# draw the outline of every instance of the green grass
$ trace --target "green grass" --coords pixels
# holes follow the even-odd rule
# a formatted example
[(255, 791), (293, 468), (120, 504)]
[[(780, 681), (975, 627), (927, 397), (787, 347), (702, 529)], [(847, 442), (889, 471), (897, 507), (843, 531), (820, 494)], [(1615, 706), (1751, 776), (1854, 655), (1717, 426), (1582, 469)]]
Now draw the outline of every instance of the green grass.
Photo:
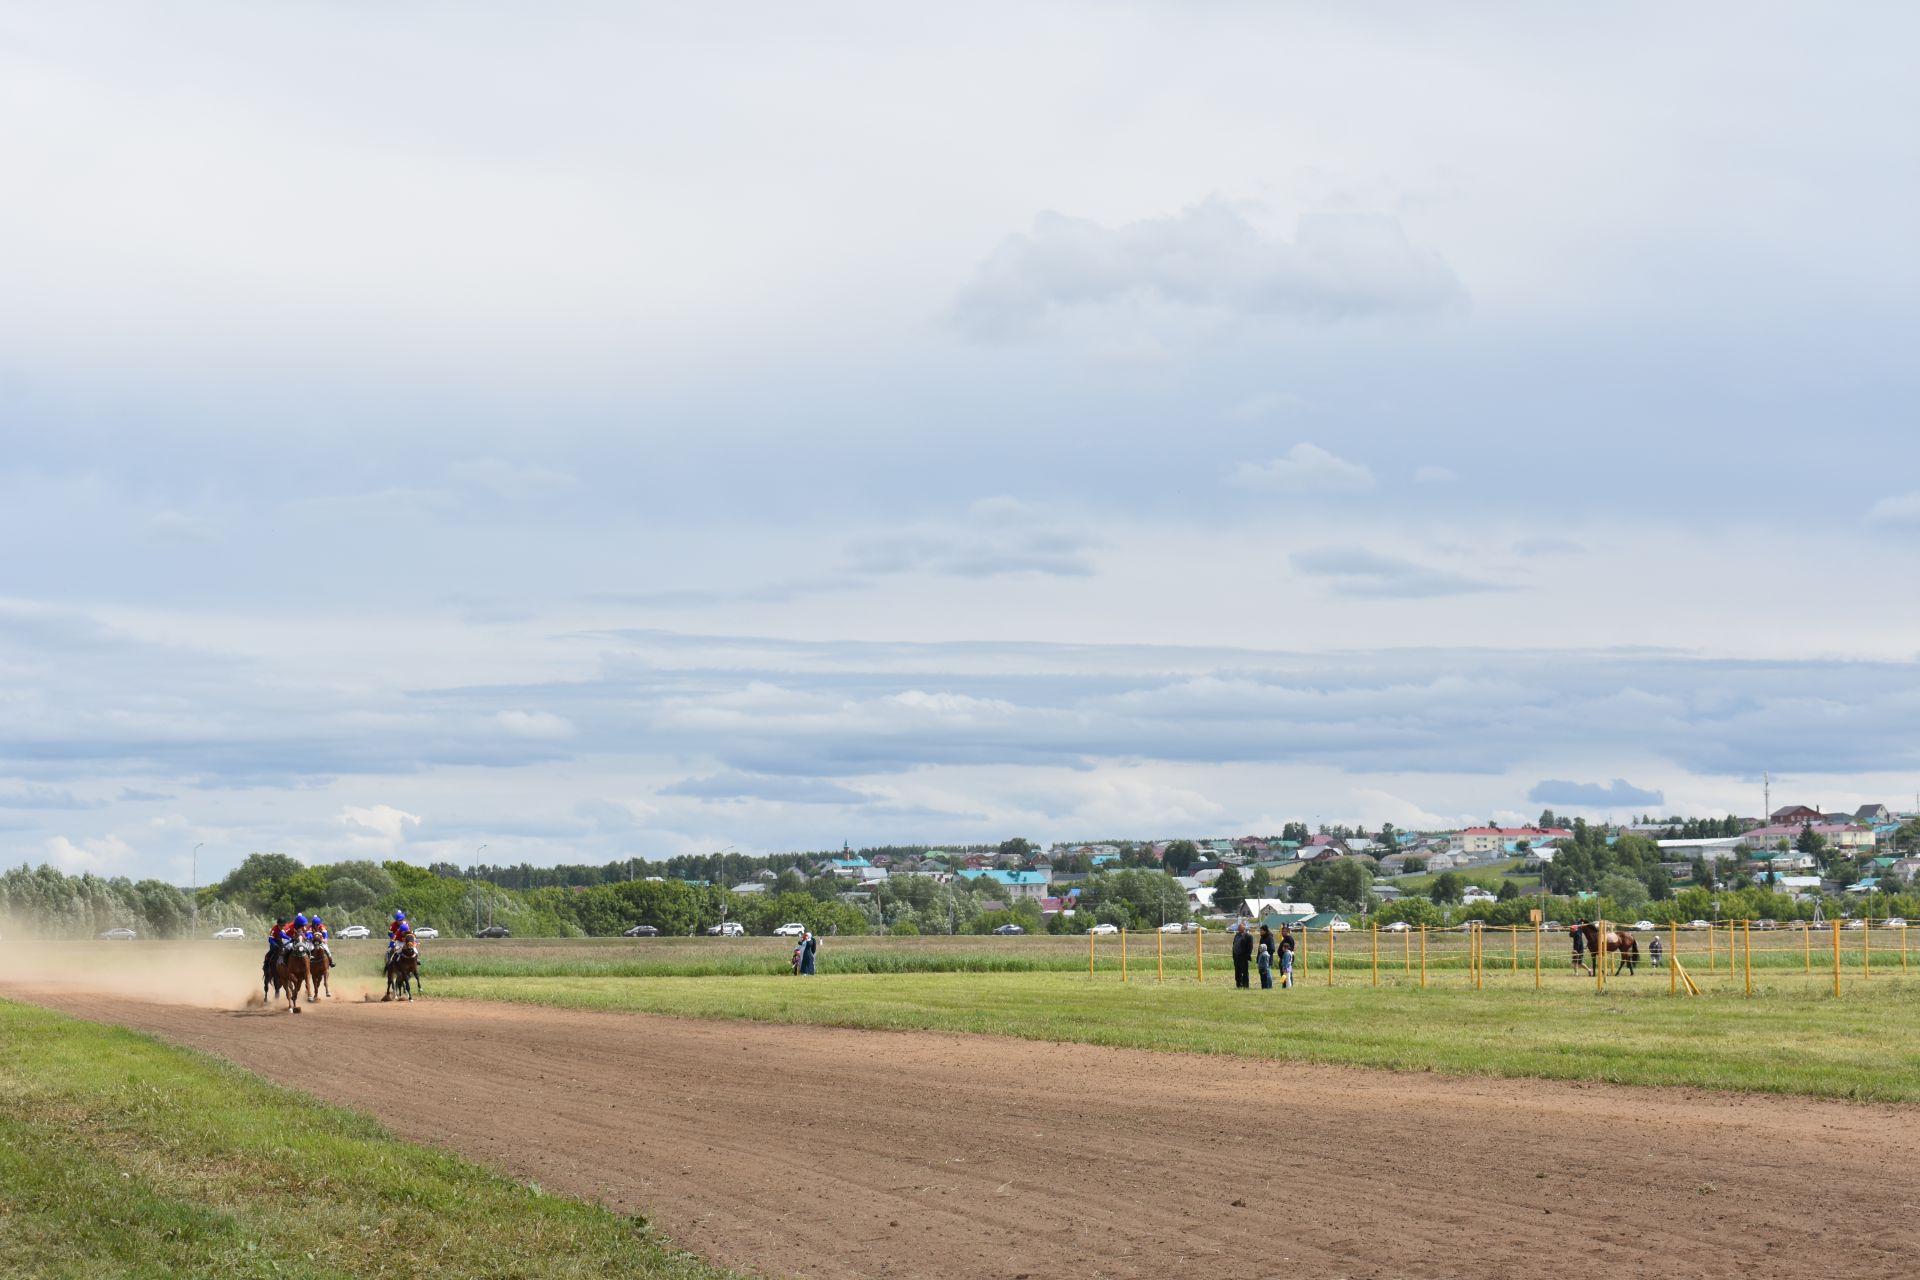
[[(1538, 873), (1525, 874), (1520, 871), (1526, 859), (1518, 857), (1468, 870), (1457, 870), (1453, 873), (1465, 883), (1478, 885), (1497, 892), (1502, 881), (1510, 879), (1521, 889), (1536, 887), (1542, 879)], [(1411, 896), (1424, 896), (1439, 873), (1419, 873), (1382, 880)]]
[(398, 1141), (364, 1116), (325, 1106), (208, 1057), (131, 1033), (0, 1000), (0, 1273), (53, 1278), (216, 1276), (221, 1277), (601, 1277), (620, 1275), (709, 1280), (728, 1274), (673, 1251), (639, 1220), (542, 1192), (456, 1158)]
[(1753, 1000), (1717, 991), (1697, 999), (1669, 997), (1665, 976), (1618, 981), (1598, 996), (1588, 982), (1558, 976), (1536, 994), (1529, 975), (1470, 990), (1463, 971), (1424, 991), (1397, 975), (1373, 989), (1362, 974), (1334, 987), (1307, 985), (1293, 991), (1236, 991), (1211, 969), (1204, 987), (1187, 978), (1158, 985), (1137, 971), (1132, 982), (1058, 974), (827, 975), (815, 980), (745, 977), (722, 982), (681, 978), (459, 978), (439, 985), (438, 995), (643, 1013), (871, 1028), (991, 1033), (1033, 1039), (1424, 1071), (1689, 1086), (1881, 1101), (1920, 1101), (1920, 1039), (1910, 1032), (1920, 1008), (1920, 979), (1883, 978), (1837, 1002), (1815, 982), (1780, 975)]

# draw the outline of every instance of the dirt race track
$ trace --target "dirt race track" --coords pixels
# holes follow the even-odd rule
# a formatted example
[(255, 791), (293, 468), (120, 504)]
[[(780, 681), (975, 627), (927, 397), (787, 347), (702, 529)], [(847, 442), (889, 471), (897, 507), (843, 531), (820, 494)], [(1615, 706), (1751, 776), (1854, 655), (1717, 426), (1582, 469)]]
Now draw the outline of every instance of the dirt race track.
[[(173, 1006), (85, 993), (9, 992), (193, 1046), (379, 1117), (403, 1136), (452, 1149), (550, 1189), (648, 1215), (685, 1248), (763, 1276), (1118, 1277), (1733, 1276), (1897, 1276), (1920, 1271), (1920, 1110), (1548, 1082), (1469, 1080), (953, 1036), (698, 1022), (469, 1003), (325, 1004), (305, 1015)], [(295, 1030), (337, 1067), (315, 1082), (309, 1054), (291, 1071), (285, 1037)], [(418, 1067), (410, 1087), (393, 1089), (380, 1066), (398, 1056)]]

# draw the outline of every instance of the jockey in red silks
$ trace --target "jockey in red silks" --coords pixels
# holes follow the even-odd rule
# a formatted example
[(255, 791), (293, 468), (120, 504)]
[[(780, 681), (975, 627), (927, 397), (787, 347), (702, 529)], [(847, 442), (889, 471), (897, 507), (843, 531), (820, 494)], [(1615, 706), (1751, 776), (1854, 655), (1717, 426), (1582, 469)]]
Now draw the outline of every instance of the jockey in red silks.
[(404, 910), (396, 910), (389, 926), (389, 939), (386, 958), (390, 961), (400, 948), (403, 937), (411, 934), (412, 930), (407, 920)]
[(315, 947), (326, 954), (330, 964), (334, 961), (329, 945), (330, 933), (323, 919), (317, 913), (310, 918), (308, 937)]

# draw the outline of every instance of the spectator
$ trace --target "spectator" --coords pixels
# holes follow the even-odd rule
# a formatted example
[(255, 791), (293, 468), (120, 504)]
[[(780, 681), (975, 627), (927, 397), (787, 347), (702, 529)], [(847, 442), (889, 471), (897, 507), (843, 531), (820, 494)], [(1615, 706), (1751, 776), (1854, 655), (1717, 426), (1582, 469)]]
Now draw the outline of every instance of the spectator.
[(1264, 923), (1260, 926), (1257, 949), (1257, 960), (1260, 979), (1260, 987), (1264, 990), (1273, 988), (1273, 967), (1275, 956), (1275, 941), (1268, 925)]
[(801, 949), (800, 972), (801, 976), (814, 976), (816, 971), (817, 938), (809, 931), (803, 931), (801, 939)]
[(1660, 938), (1656, 932), (1650, 943), (1649, 949), (1652, 966), (1656, 968), (1662, 966), (1663, 946)]
[(1283, 924), (1279, 944), (1279, 958), (1282, 978), (1281, 983), (1283, 989), (1290, 989), (1293, 985), (1294, 957), (1296, 941), (1288, 926)]
[(1232, 955), (1235, 973), (1235, 985), (1239, 988), (1250, 988), (1250, 965), (1254, 949), (1252, 935), (1248, 932), (1245, 920), (1241, 920), (1236, 924), (1232, 943)]

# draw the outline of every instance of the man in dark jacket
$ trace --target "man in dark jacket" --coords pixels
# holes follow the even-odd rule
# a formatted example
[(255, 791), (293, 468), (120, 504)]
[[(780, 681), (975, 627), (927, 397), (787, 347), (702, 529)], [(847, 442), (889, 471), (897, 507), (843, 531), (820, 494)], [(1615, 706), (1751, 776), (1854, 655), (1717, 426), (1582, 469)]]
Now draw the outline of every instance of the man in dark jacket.
[(1253, 954), (1253, 939), (1246, 926), (1245, 922), (1241, 920), (1236, 926), (1232, 944), (1232, 956), (1234, 965), (1236, 986), (1242, 988), (1251, 988), (1249, 969)]

